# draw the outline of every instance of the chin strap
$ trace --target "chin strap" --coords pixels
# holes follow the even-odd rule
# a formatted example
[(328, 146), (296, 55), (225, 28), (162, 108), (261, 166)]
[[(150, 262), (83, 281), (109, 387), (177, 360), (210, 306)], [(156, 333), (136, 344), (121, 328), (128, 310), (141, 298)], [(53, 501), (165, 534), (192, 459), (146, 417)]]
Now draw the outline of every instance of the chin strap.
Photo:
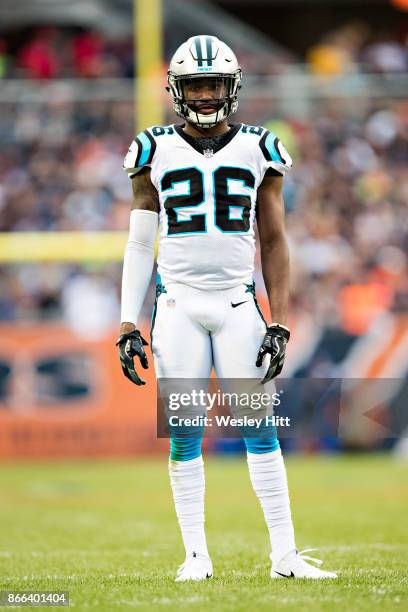
[(229, 102), (225, 101), (222, 107), (215, 112), (210, 115), (203, 115), (196, 111), (190, 108), (186, 102), (183, 102), (182, 105), (184, 112), (180, 114), (189, 121), (194, 125), (204, 130), (215, 126), (220, 123), (228, 117), (230, 113), (228, 113), (228, 103)]

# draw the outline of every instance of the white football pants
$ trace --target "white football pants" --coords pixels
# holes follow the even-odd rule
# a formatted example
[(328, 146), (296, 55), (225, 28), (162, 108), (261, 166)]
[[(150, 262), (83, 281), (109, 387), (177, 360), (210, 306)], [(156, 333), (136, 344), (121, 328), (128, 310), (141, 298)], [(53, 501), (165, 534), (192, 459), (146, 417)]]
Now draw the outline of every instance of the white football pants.
[(209, 291), (197, 289), (180, 283), (165, 283), (165, 291), (158, 296), (153, 318), (152, 335), (152, 348), (157, 378), (187, 378), (204, 379), (209, 378), (213, 366), (219, 379), (232, 378), (241, 378), (262, 379), (268, 369), (269, 357), (266, 357), (262, 366), (258, 368), (255, 364), (258, 352), (266, 330), (266, 325), (258, 308), (252, 292), (243, 284), (230, 289)]

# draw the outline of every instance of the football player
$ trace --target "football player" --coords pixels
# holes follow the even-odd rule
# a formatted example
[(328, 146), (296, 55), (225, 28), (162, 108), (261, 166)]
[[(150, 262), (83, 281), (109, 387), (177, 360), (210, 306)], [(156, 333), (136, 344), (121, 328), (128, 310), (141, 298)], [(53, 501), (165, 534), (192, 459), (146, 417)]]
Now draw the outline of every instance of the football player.
[[(168, 85), (175, 111), (184, 121), (181, 125), (155, 126), (142, 131), (132, 143), (124, 161), (124, 168), (131, 179), (134, 197), (130, 218), (130, 231), (124, 259), (119, 353), (124, 374), (136, 385), (144, 384), (139, 367), (148, 368), (144, 339), (137, 328), (140, 313), (153, 269), (155, 239), (159, 229), (158, 282), (152, 324), (151, 343), (157, 379), (208, 379), (213, 366), (219, 379), (233, 378), (252, 379), (265, 383), (281, 373), (290, 332), (287, 326), (288, 288), (288, 250), (284, 227), (283, 177), (292, 165), (290, 156), (278, 138), (263, 127), (229, 123), (228, 118), (237, 111), (241, 71), (234, 53), (226, 44), (212, 36), (200, 35), (191, 38), (177, 49), (168, 68)], [(269, 436), (245, 438), (251, 483), (262, 506), (271, 541), (271, 578), (335, 578), (337, 574), (323, 571), (308, 563), (310, 559), (296, 549), (285, 468), (276, 432), (272, 427)], [(200, 438), (172, 435), (170, 441), (169, 473), (176, 511), (186, 552), (185, 560), (178, 571), (176, 581), (202, 580), (213, 576), (212, 564), (207, 547), (204, 525), (204, 471)], [(256, 302), (253, 280), (255, 244), (254, 222), (258, 227), (263, 275), (269, 299), (272, 322), (267, 325)]]

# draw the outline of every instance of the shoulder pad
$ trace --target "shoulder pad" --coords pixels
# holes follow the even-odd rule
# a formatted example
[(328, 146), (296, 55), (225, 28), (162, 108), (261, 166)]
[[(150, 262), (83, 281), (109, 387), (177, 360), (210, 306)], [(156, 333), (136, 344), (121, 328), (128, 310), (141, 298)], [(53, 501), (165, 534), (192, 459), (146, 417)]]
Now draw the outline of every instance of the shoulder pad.
[(150, 164), (153, 158), (156, 148), (156, 143), (148, 128), (138, 134), (132, 143), (126, 156), (124, 162), (124, 168), (127, 170), (134, 169), (136, 172), (145, 166)]
[(140, 132), (136, 137), (134, 141), (136, 144), (137, 149), (137, 153), (135, 167), (137, 168), (141, 168), (150, 164), (153, 158), (154, 153), (156, 149), (156, 143), (154, 139), (149, 130), (143, 130), (143, 132)]
[(174, 126), (153, 126), (140, 132), (132, 142), (124, 161), (123, 166), (124, 170), (128, 173), (129, 177), (131, 178), (146, 166), (150, 166), (154, 156), (157, 147), (156, 138), (159, 138), (164, 135), (171, 135), (175, 133)]
[(259, 141), (259, 145), (265, 158), (269, 162), (275, 162), (289, 168), (292, 166), (292, 160), (289, 154), (277, 136), (268, 130), (265, 130)]

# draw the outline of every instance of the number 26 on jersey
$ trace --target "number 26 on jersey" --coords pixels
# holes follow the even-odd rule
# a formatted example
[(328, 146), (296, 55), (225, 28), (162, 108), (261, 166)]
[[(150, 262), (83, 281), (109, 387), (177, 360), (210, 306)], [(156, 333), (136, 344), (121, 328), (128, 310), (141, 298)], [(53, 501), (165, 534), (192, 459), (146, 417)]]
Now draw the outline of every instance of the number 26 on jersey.
[[(250, 196), (230, 193), (229, 181), (240, 182), (244, 188), (255, 189), (255, 177), (250, 170), (237, 167), (221, 166), (212, 172), (213, 191), (214, 221), (216, 227), (222, 232), (227, 233), (248, 232), (250, 228), (250, 222), (251, 200)], [(178, 213), (184, 208), (189, 208), (201, 205), (205, 200), (204, 179), (203, 172), (194, 166), (187, 168), (172, 170), (165, 173), (160, 182), (160, 187), (163, 197), (166, 191), (173, 190), (178, 183), (187, 183), (188, 187), (186, 195), (169, 195), (164, 201), (164, 206), (168, 219), (168, 235), (199, 233), (205, 233), (207, 229), (207, 213), (191, 213), (187, 219), (180, 219)]]

